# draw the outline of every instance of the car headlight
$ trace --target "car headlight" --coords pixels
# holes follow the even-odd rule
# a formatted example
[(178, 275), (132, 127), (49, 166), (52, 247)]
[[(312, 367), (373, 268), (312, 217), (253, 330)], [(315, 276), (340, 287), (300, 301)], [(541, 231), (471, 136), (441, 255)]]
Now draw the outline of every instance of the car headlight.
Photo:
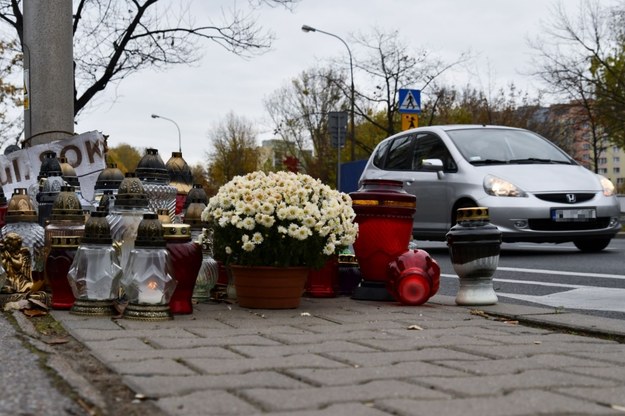
[(615, 187), (613, 183), (607, 178), (603, 176), (599, 175), (601, 185), (603, 189), (603, 192), (604, 196), (613, 196), (615, 193)]
[(505, 180), (492, 175), (488, 175), (484, 178), (483, 185), (486, 192), (490, 195), (496, 196), (517, 197), (527, 197), (526, 193), (515, 185)]

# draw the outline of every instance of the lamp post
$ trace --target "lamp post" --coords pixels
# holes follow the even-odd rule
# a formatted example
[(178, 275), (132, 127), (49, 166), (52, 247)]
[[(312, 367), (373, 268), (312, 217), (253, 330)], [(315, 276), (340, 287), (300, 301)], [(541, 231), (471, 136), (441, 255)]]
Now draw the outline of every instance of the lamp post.
[(176, 127), (178, 132), (179, 148), (179, 152), (181, 152), (181, 134), (180, 129), (177, 123), (173, 120), (169, 118), (161, 116), (156, 114), (152, 114), (151, 117), (157, 119), (155, 118), (159, 118), (172, 122)]
[(355, 148), (354, 115), (354, 90), (353, 63), (352, 54), (350, 49), (347, 43), (340, 37), (332, 33), (321, 30), (304, 24), (301, 28), (302, 31), (307, 32), (317, 32), (331, 36), (339, 40), (344, 44), (347, 49), (349, 55), (350, 65), (350, 79), (351, 83), (350, 90), (350, 155), (350, 160), (354, 162), (355, 156)]

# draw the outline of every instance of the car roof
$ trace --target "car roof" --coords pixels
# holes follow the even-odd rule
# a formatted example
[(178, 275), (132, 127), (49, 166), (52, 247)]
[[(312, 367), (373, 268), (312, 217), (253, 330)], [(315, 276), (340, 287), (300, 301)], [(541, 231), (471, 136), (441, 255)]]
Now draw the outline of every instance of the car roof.
[(424, 131), (436, 132), (438, 133), (456, 130), (477, 129), (497, 129), (520, 130), (526, 130), (521, 128), (497, 125), (464, 124), (450, 124), (448, 125), (439, 125), (423, 126), (399, 132), (385, 138), (379, 143), (381, 143), (391, 139), (411, 133), (426, 132)]

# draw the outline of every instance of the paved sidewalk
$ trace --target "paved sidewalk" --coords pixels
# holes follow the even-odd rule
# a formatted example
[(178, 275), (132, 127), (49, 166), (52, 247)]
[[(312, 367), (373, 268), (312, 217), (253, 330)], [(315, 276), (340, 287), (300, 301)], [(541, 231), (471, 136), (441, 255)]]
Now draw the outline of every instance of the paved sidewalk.
[[(625, 411), (625, 345), (614, 340), (625, 340), (625, 329), (621, 321), (505, 304), (475, 308), (454, 306), (454, 298), (438, 295), (421, 307), (407, 307), (392, 303), (359, 301), (343, 297), (327, 299), (304, 298), (298, 310), (250, 310), (227, 304), (199, 304), (193, 314), (158, 323), (79, 317), (55, 310), (52, 314), (106, 366), (123, 376), (124, 382), (137, 393), (144, 395), (169, 415), (341, 415), (360, 416), (407, 415), (534, 415), (538, 414), (623, 415)], [(571, 334), (562, 327), (583, 333), (611, 335), (613, 339)]]

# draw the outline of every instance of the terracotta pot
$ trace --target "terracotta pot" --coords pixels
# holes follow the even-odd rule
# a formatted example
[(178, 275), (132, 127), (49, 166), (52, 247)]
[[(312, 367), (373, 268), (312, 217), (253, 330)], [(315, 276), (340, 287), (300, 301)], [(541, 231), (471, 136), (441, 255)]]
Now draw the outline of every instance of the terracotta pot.
[(241, 307), (257, 309), (290, 309), (299, 307), (300, 302), (308, 275), (309, 269), (305, 267), (282, 267), (248, 266), (229, 265), (234, 279), (238, 302)]

